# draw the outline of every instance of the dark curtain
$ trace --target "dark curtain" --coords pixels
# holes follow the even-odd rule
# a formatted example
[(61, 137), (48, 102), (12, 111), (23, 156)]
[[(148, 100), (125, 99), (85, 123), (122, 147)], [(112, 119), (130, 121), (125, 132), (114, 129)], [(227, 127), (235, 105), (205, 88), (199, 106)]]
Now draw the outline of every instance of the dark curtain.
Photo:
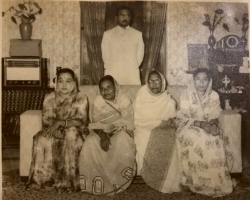
[(105, 22), (106, 2), (80, 2), (81, 12), (81, 43), (82, 41), (81, 48), (81, 68), (80, 70), (81, 74), (81, 78), (80, 83), (86, 85), (97, 85), (100, 79), (104, 74), (104, 66), (101, 53), (101, 43), (103, 34), (105, 30)]
[(161, 49), (163, 40), (164, 33), (165, 29), (166, 21), (167, 7), (167, 3), (163, 2), (156, 2), (148, 1), (150, 2), (145, 1), (143, 7), (144, 18), (143, 29), (143, 37), (145, 45), (145, 53), (144, 58), (141, 69), (141, 74), (142, 84), (146, 84), (146, 78), (150, 70), (155, 69), (157, 64)]

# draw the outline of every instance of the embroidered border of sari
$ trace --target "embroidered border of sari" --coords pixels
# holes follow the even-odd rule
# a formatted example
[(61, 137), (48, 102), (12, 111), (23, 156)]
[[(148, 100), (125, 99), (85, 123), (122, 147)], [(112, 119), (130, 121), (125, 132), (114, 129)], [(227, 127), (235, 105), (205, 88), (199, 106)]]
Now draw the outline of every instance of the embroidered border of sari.
[(176, 131), (168, 125), (166, 124), (163, 125), (163, 127), (161, 123), (161, 125), (153, 129), (150, 136), (147, 147), (144, 157), (144, 160), (142, 169), (141, 174), (145, 182), (150, 186), (155, 189), (159, 191), (161, 191), (168, 174), (175, 147)]

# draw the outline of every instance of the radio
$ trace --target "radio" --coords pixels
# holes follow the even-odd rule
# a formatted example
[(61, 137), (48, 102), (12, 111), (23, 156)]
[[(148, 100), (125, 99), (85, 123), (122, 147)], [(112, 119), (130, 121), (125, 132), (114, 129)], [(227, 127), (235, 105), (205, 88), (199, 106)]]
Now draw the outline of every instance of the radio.
[(2, 73), (3, 87), (10, 88), (14, 87), (15, 88), (20, 87), (43, 88), (47, 88), (48, 86), (49, 80), (48, 73), (49, 63), (49, 59), (45, 58), (37, 57), (4, 57), (6, 58), (2, 58)]

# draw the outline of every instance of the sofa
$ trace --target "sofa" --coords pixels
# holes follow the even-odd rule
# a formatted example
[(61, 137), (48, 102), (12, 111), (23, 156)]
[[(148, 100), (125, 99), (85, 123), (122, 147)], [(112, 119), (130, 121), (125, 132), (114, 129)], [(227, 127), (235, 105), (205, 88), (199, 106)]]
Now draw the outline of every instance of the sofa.
[[(31, 160), (31, 153), (33, 136), (42, 129), (42, 114), (41, 110), (28, 110), (20, 115), (20, 177), (26, 179), (29, 173), (29, 169)], [(234, 159), (233, 167), (231, 170), (232, 173), (242, 173), (241, 146), (241, 115), (235, 111), (229, 110), (223, 110), (219, 118), (221, 129), (229, 134), (230, 149), (233, 155)], [(97, 85), (83, 85), (78, 88), (87, 95), (89, 102), (89, 111), (93, 110), (92, 109), (92, 103), (94, 99), (96, 93), (98, 89)], [(187, 86), (168, 85), (168, 91), (177, 102), (177, 105), (179, 105), (180, 97), (182, 92)], [(142, 86), (140, 85), (134, 86), (124, 85), (120, 87), (126, 95), (127, 94), (133, 102), (135, 99), (137, 93)], [(89, 114), (91, 120), (91, 111)]]

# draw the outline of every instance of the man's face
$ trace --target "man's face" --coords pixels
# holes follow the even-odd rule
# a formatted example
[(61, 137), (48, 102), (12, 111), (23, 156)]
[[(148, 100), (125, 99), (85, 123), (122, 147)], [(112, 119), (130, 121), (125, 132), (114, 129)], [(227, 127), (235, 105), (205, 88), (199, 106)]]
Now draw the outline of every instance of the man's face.
[(130, 11), (126, 9), (121, 9), (123, 10), (119, 10), (118, 15), (117, 17), (116, 15), (117, 24), (122, 27), (124, 28), (128, 26), (130, 24), (132, 17)]

